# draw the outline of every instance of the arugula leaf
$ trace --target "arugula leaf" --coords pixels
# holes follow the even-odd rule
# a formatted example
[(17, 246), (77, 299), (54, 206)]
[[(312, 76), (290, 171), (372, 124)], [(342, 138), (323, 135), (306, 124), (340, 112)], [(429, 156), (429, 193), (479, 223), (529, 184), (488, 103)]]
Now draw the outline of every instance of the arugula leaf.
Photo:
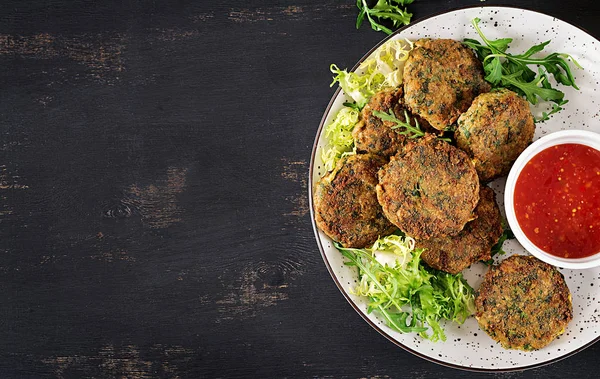
[(400, 131), (396, 130), (397, 133), (403, 135), (408, 136), (408, 138), (414, 138), (423, 137), (425, 134), (420, 128), (418, 121), (415, 118), (415, 124), (414, 126), (410, 124), (411, 120), (406, 110), (404, 111), (405, 121), (398, 120), (391, 109), (386, 113), (376, 110), (372, 112), (374, 116), (379, 117), (383, 121), (388, 121), (397, 124), (391, 128), (393, 129), (402, 128), (406, 129), (404, 131)]
[(552, 109), (548, 112), (543, 111), (542, 114), (541, 118), (537, 118), (534, 120), (536, 123), (540, 123), (549, 120), (551, 115), (556, 113), (563, 109), (562, 106), (569, 102), (567, 101), (569, 100), (563, 100), (562, 102), (558, 103), (553, 103), (552, 105)]
[[(551, 41), (546, 41), (533, 46), (521, 54), (511, 54), (507, 52), (509, 45), (512, 41), (511, 37), (494, 40), (487, 39), (479, 27), (480, 18), (473, 18), (472, 24), (484, 43), (471, 39), (465, 39), (463, 43), (476, 51), (478, 58), (482, 61), (485, 73), (485, 79), (492, 84), (494, 88), (506, 87), (526, 97), (529, 102), (535, 105), (541, 100), (553, 102), (554, 104), (550, 113), (543, 112), (542, 118), (537, 121), (547, 120), (551, 114), (558, 112), (567, 102), (564, 98), (564, 93), (552, 87), (548, 76), (552, 75), (557, 83), (578, 89), (569, 62), (573, 63), (578, 69), (583, 67), (570, 55), (562, 53), (553, 53), (541, 58), (533, 58), (534, 54), (542, 52)], [(539, 67), (537, 73), (529, 67)]]
[(362, 0), (357, 0), (357, 8), (359, 9), (359, 13), (357, 17), (356, 24), (356, 29), (359, 29), (362, 24), (366, 14), (366, 12), (363, 7), (362, 4)]
[(534, 105), (538, 103), (538, 97), (539, 97), (547, 101), (553, 101), (558, 103), (563, 101), (564, 93), (556, 89), (544, 87), (543, 83), (546, 78), (542, 75), (537, 76), (533, 81), (529, 82), (522, 79), (522, 71), (519, 71), (512, 74), (502, 76), (501, 81), (504, 86), (512, 86), (517, 88), (519, 93), (520, 92), (525, 95), (528, 101)]
[(477, 54), (479, 60), (484, 61), (485, 57), (491, 54), (492, 54), (491, 50), (486, 46), (482, 44), (478, 41), (473, 39), (465, 39), (464, 38), (463, 43), (468, 46), (475, 50)]
[(357, 0), (356, 4), (359, 11), (356, 23), (356, 28), (359, 29), (362, 24), (365, 17), (367, 18), (373, 30), (377, 31), (381, 31), (387, 34), (392, 34), (393, 30), (385, 26), (380, 23), (381, 20), (390, 20), (394, 28), (397, 28), (402, 25), (408, 25), (413, 15), (406, 10), (399, 7), (404, 6), (413, 2), (413, 0), (378, 0), (376, 4), (372, 7), (369, 7), (367, 0)]
[(484, 69), (487, 74), (484, 80), (486, 80), (494, 85), (498, 85), (502, 79), (502, 66), (499, 57), (495, 57), (488, 63), (487, 63)]
[(496, 40), (488, 40), (483, 34), (480, 29), (478, 25), (481, 20), (478, 17), (472, 20), (472, 24), (488, 48), (495, 54), (499, 54), (504, 53), (507, 49), (512, 40), (511, 38), (504, 38)]
[(513, 233), (509, 227), (505, 227), (503, 233), (500, 237), (498, 241), (491, 249), (491, 256), (493, 258), (482, 262), (488, 266), (494, 264), (493, 257), (496, 255), (503, 255), (507, 253), (503, 249), (504, 242), (508, 239), (514, 239), (515, 237)]
[[(415, 119), (415, 125), (413, 126), (406, 110), (404, 111), (405, 121), (399, 120), (394, 114), (392, 110), (390, 110), (386, 113), (376, 110), (372, 112), (374, 116), (379, 117), (383, 121), (388, 121), (397, 124), (391, 128), (393, 129), (404, 128), (404, 130), (402, 131), (395, 130), (399, 134), (404, 135), (411, 139), (423, 137), (425, 134), (420, 127), (417, 119)], [(436, 137), (440, 140), (451, 143), (451, 138), (440, 137)]]
[(537, 45), (535, 45), (528, 50), (528, 51), (521, 55), (522, 58), (528, 58), (532, 56), (534, 54), (538, 52), (541, 52), (551, 41), (549, 40)]

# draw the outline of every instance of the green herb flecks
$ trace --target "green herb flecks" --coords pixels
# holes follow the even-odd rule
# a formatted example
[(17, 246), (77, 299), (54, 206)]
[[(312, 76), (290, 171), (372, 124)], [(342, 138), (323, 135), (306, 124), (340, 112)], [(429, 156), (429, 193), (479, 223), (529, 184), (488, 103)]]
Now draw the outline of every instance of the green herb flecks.
[[(530, 103), (536, 105), (540, 100), (554, 102), (551, 112), (543, 112), (542, 117), (535, 121), (540, 122), (547, 120), (549, 116), (561, 110), (567, 102), (564, 98), (564, 92), (552, 87), (549, 79), (551, 74), (557, 83), (578, 89), (569, 62), (571, 62), (578, 68), (583, 68), (571, 55), (562, 53), (553, 53), (541, 58), (534, 58), (533, 55), (542, 51), (551, 42), (548, 41), (535, 45), (522, 54), (511, 54), (506, 51), (512, 41), (511, 37), (494, 40), (488, 40), (479, 27), (480, 18), (474, 18), (472, 24), (484, 43), (471, 39), (465, 39), (464, 43), (474, 49), (482, 63), (486, 74), (485, 79), (496, 88), (508, 88), (525, 97)], [(530, 66), (538, 67), (538, 72), (533, 71)]]
[(359, 29), (363, 22), (365, 17), (367, 18), (373, 30), (377, 31), (381, 31), (387, 34), (392, 34), (393, 30), (379, 23), (383, 20), (389, 20), (394, 28), (398, 28), (402, 25), (408, 25), (413, 15), (407, 11), (406, 5), (411, 4), (414, 0), (378, 0), (374, 6), (370, 7), (367, 0), (357, 0), (356, 4), (359, 11), (356, 22), (356, 28)]

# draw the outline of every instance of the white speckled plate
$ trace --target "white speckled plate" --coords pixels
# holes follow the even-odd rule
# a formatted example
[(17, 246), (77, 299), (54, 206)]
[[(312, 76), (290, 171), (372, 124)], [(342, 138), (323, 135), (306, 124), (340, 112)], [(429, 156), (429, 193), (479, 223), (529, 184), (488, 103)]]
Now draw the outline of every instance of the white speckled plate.
[[(520, 370), (550, 363), (575, 353), (596, 342), (600, 337), (600, 280), (600, 268), (584, 270), (561, 270), (573, 295), (574, 318), (564, 334), (545, 348), (531, 353), (504, 349), (480, 330), (475, 319), (471, 318), (462, 326), (450, 323), (445, 326), (448, 341), (432, 343), (412, 334), (400, 334), (389, 329), (384, 322), (372, 314), (366, 315), (366, 303), (364, 299), (350, 294), (348, 290), (357, 280), (357, 269), (346, 266), (340, 253), (334, 248), (330, 239), (315, 227), (315, 233), (325, 263), (334, 280), (348, 301), (371, 326), (397, 345), (421, 357), (443, 365), (470, 370), (485, 371), (501, 371)], [(600, 132), (600, 65), (600, 42), (579, 28), (552, 17), (532, 11), (506, 7), (476, 7), (453, 11), (415, 22), (388, 38), (416, 40), (423, 37), (456, 39), (471, 38), (480, 39), (469, 23), (475, 17), (481, 18), (481, 27), (485, 35), (491, 39), (510, 37), (514, 39), (508, 52), (523, 52), (532, 45), (551, 39), (547, 51), (568, 53), (576, 57), (585, 70), (575, 70), (576, 81), (581, 90), (561, 87), (569, 101), (564, 110), (552, 117), (550, 121), (537, 125), (535, 139), (550, 132), (574, 128)], [(311, 214), (314, 218), (312, 203), (312, 187), (323, 173), (320, 150), (326, 142), (323, 130), (347, 99), (342, 91), (338, 90), (333, 97), (322, 119), (313, 149), (311, 163), (310, 184)], [(483, 264), (477, 263), (464, 272), (466, 279), (475, 289), (479, 286), (487, 269)], [(528, 254), (515, 239), (505, 242), (504, 248), (508, 253), (499, 260), (515, 253)], [(505, 179), (499, 179), (491, 184), (502, 210)], [(367, 55), (387, 40), (387, 38), (371, 50)], [(533, 109), (534, 113), (539, 114), (539, 109)]]

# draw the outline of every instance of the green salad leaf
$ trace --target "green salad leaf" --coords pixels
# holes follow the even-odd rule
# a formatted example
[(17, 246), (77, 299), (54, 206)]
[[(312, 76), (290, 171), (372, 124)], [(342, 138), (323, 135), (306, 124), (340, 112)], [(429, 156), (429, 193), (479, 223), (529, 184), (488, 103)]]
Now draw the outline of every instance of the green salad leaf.
[(337, 113), (332, 122), (325, 127), (325, 134), (329, 144), (322, 149), (321, 156), (325, 169), (330, 172), (342, 156), (353, 153), (354, 143), (352, 136), (352, 131), (359, 119), (359, 112), (374, 94), (386, 88), (395, 88), (402, 84), (402, 72), (400, 63), (406, 60), (413, 46), (409, 40), (389, 40), (377, 49), (362, 63), (354, 73), (339, 69), (334, 63), (329, 69), (335, 74), (332, 84), (338, 83), (346, 95), (351, 98), (353, 102), (344, 102), (344, 108)]
[(399, 134), (404, 135), (411, 139), (416, 138), (423, 137), (425, 134), (421, 129), (419, 125), (418, 120), (415, 119), (415, 124), (414, 126), (410, 124), (411, 120), (406, 110), (404, 111), (405, 121), (402, 121), (397, 118), (396, 117), (391, 109), (386, 113), (375, 110), (371, 113), (384, 121), (388, 121), (397, 124), (391, 128), (393, 129), (404, 128), (404, 131), (395, 131)]
[(326, 171), (332, 171), (338, 161), (342, 156), (350, 154), (353, 152), (354, 141), (352, 135), (352, 131), (359, 118), (359, 111), (350, 107), (343, 107), (336, 115), (333, 120), (325, 129), (325, 136), (329, 141), (329, 145), (321, 150), (321, 157)]
[(338, 83), (346, 95), (352, 99), (361, 110), (374, 94), (386, 88), (394, 88), (402, 85), (403, 73), (400, 63), (406, 60), (410, 51), (412, 50), (413, 44), (407, 40), (389, 40), (381, 46), (362, 63), (355, 72), (349, 72), (341, 69), (333, 63), (330, 67), (331, 72), (335, 74), (331, 86)]
[(496, 255), (503, 255), (507, 253), (503, 249), (503, 245), (506, 240), (514, 239), (515, 237), (511, 229), (505, 226), (503, 232), (498, 241), (491, 249), (491, 254), (490, 254), (492, 258), (486, 261), (481, 261), (485, 264), (489, 266), (494, 263), (493, 257)]
[(421, 263), (422, 249), (415, 249), (415, 239), (398, 235), (392, 235), (378, 239), (371, 249), (361, 249), (345, 248), (336, 243), (338, 249), (348, 261), (346, 265), (357, 266), (359, 273), (359, 284), (350, 290), (353, 294), (367, 297), (369, 301), (367, 313), (375, 312), (384, 318), (389, 327), (401, 333), (415, 332), (432, 341), (447, 340), (440, 321), (445, 319), (462, 324), (474, 311), (474, 291), (460, 274), (454, 275), (432, 269)]
[[(548, 112), (543, 112), (541, 118), (535, 121), (540, 122), (548, 120), (550, 115), (560, 111), (567, 102), (564, 98), (564, 93), (553, 87), (549, 80), (549, 73), (560, 84), (578, 89), (569, 62), (573, 63), (578, 68), (583, 68), (570, 54), (558, 53), (553, 53), (541, 58), (533, 58), (534, 54), (542, 52), (551, 41), (546, 41), (531, 47), (524, 54), (512, 54), (507, 52), (512, 39), (508, 38), (493, 40), (487, 39), (479, 27), (480, 19), (476, 18), (471, 21), (473, 26), (483, 41), (483, 43), (472, 39), (465, 39), (463, 43), (474, 49), (482, 63), (486, 74), (485, 79), (495, 88), (503, 87), (508, 88), (522, 95), (532, 104), (537, 104), (540, 100), (552, 102), (552, 109)], [(537, 74), (532, 68), (537, 68)]]
[[(390, 129), (394, 129), (398, 134), (407, 136), (410, 139), (418, 138), (422, 137), (426, 134), (420, 127), (418, 120), (415, 117), (414, 126), (411, 124), (411, 120), (406, 109), (404, 112), (404, 117), (405, 121), (402, 121), (396, 117), (393, 111), (389, 109), (388, 113), (383, 112), (375, 110), (371, 113), (375, 116), (378, 117), (383, 121), (391, 122), (397, 124)], [(438, 136), (437, 139), (450, 143), (453, 141), (449, 138), (443, 137)], [(402, 131), (398, 130), (400, 128), (405, 128)]]
[(366, 17), (371, 25), (372, 29), (376, 31), (381, 31), (387, 34), (392, 34), (393, 30), (381, 24), (381, 20), (390, 20), (394, 28), (397, 28), (402, 25), (408, 25), (412, 19), (412, 14), (408, 12), (406, 8), (400, 8), (412, 3), (414, 0), (378, 0), (375, 5), (370, 7), (368, 0), (357, 0), (356, 4), (359, 11), (356, 23), (356, 28), (359, 29)]
[(333, 86), (337, 81), (346, 95), (353, 99), (359, 108), (362, 108), (369, 100), (371, 96), (381, 88), (383, 88), (384, 76), (377, 72), (368, 72), (362, 75), (357, 73), (339, 69), (337, 65), (333, 64), (330, 67), (330, 71), (335, 74), (332, 82), (330, 86)]

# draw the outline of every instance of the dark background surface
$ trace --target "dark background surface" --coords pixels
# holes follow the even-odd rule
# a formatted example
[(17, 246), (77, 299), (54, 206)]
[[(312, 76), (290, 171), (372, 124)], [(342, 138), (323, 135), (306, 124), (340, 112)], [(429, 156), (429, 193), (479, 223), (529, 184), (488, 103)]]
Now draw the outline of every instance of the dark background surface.
[[(528, 377), (538, 378), (597, 377), (600, 343), (559, 363), (520, 373), (497, 374), (467, 373), (433, 364), (399, 349), (367, 325), (340, 294), (323, 263), (314, 238), (308, 206), (307, 180), (311, 150), (318, 124), (331, 95), (329, 63), (349, 68), (385, 35), (364, 27), (355, 30), (355, 0), (315, 1), (79, 1), (4, 1), (0, 6), (0, 282), (0, 378), (80, 378), (311, 377), (387, 378)], [(598, 1), (416, 1), (411, 7), (415, 20), (460, 6), (506, 4), (520, 6), (551, 14), (582, 27), (599, 37)]]

